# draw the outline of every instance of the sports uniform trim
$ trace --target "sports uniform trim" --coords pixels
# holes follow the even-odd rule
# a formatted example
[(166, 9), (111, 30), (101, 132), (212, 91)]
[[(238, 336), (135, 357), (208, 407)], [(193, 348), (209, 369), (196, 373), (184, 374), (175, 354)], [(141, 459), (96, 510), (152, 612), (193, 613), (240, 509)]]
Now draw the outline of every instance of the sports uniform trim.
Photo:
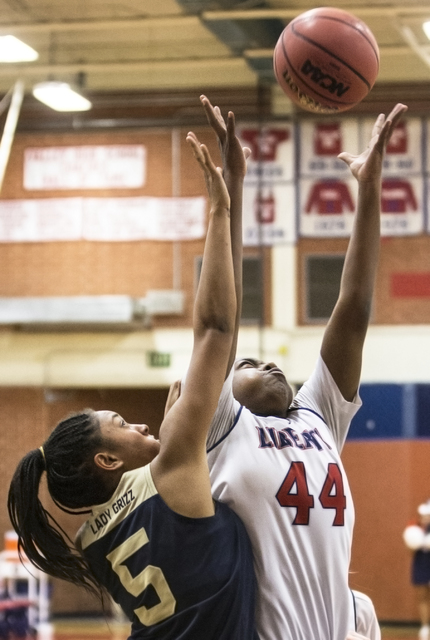
[(221, 438), (208, 449), (207, 448), (207, 453), (208, 453), (217, 447), (232, 431), (237, 424), (239, 420), (243, 407), (244, 406), (240, 406), (240, 408), (237, 413), (235, 417), (235, 419), (231, 427)]
[(93, 507), (91, 515), (78, 532), (79, 542), (82, 550), (108, 533), (122, 521), (141, 504), (158, 493), (153, 481), (149, 463), (146, 466), (124, 473), (112, 497), (104, 504)]
[(352, 598), (353, 606), (354, 625), (354, 630), (357, 631), (357, 612), (355, 596), (353, 591), (351, 590), (350, 589)]
[(319, 413), (312, 409), (306, 407), (302, 407), (298, 406), (300, 407), (292, 407), (288, 409), (288, 413), (295, 411), (301, 410), (303, 411), (307, 411), (313, 414), (322, 420), (324, 424), (328, 426), (328, 424), (326, 420)]

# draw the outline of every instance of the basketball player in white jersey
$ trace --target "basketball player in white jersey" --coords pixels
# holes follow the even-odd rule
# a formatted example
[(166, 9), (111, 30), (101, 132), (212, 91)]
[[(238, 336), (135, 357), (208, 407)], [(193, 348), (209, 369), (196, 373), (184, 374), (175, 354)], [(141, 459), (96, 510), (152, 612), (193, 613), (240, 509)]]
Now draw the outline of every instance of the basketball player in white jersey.
[[(346, 162), (359, 185), (357, 214), (345, 260), (338, 301), (326, 328), (320, 353), (314, 372), (295, 396), (282, 371), (272, 362), (266, 363), (253, 358), (236, 358), (236, 339), (233, 344), (226, 380), (208, 438), (208, 459), (214, 498), (229, 504), (241, 517), (251, 538), (258, 583), (257, 624), (261, 640), (345, 640), (349, 631), (356, 638), (353, 600), (348, 581), (354, 512), (351, 494), (340, 456), (350, 423), (361, 403), (358, 393), (363, 345), (368, 325), (379, 251), (381, 170), (384, 151), (392, 131), (406, 107), (399, 103), (386, 119), (382, 113), (376, 121), (368, 148), (357, 157), (343, 152), (339, 157)], [(244, 152), (234, 132), (234, 115), (230, 112), (226, 126), (219, 109), (202, 96), (201, 100), (209, 121), (217, 135), (223, 159), (224, 177), (231, 196), (231, 234), (238, 306), (236, 337), (240, 321), (242, 246), (242, 189), (246, 168)], [(168, 408), (180, 390), (177, 384), (167, 402)]]

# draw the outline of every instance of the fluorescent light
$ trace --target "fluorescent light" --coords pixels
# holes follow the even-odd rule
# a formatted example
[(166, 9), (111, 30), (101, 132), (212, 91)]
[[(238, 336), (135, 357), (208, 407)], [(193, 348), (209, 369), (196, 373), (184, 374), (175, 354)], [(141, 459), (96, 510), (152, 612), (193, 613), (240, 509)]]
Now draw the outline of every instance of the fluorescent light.
[(426, 36), (430, 41), (430, 21), (425, 21), (422, 26)]
[(68, 112), (77, 111), (84, 111), (89, 110), (92, 106), (91, 102), (72, 89), (68, 83), (56, 81), (47, 81), (36, 84), (33, 88), (33, 96), (56, 111)]
[(38, 57), (38, 53), (31, 47), (15, 37), (11, 35), (7, 35), (5, 36), (0, 36), (0, 63), (6, 63), (35, 61)]

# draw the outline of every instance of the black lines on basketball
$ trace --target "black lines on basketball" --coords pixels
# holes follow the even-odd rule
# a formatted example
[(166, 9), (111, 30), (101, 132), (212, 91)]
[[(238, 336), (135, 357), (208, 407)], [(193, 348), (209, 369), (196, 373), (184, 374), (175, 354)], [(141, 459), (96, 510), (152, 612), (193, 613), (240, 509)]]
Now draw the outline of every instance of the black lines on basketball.
[[(362, 29), (357, 27), (357, 26), (346, 20), (330, 16), (321, 15), (319, 19), (331, 20), (331, 21), (340, 23), (349, 28), (353, 29), (362, 37), (366, 40), (369, 45), (374, 51), (375, 57), (379, 65), (379, 50), (374, 45), (371, 40)], [(294, 21), (295, 25), (299, 25), (303, 20), (298, 19)]]
[(280, 36), (275, 48), (273, 61), (275, 74), (280, 87), (293, 102), (306, 110), (321, 113), (332, 113), (346, 111), (364, 99), (375, 83), (379, 70), (379, 50), (377, 42), (368, 26), (357, 17), (343, 10), (330, 7), (322, 7), (305, 12), (290, 22)]
[[(302, 77), (301, 78), (298, 69), (294, 67), (294, 66), (289, 58), (283, 42), (282, 43), (282, 48), (284, 55), (285, 60), (290, 70), (294, 72), (295, 76), (300, 77), (300, 84), (307, 88), (309, 90), (313, 90), (314, 94), (318, 95), (321, 100), (324, 100), (324, 94), (319, 92), (314, 88)], [(350, 107), (355, 104), (346, 101), (338, 100), (335, 98), (331, 99), (340, 106), (346, 106)], [(337, 109), (332, 109), (333, 112)], [(276, 68), (275, 71), (276, 74)]]
[(370, 91), (371, 88), (370, 83), (354, 68), (350, 65), (343, 59), (319, 43), (305, 35), (296, 30), (294, 24), (291, 29), (295, 36), (304, 40), (313, 46), (328, 54), (332, 58), (336, 60), (349, 69), (363, 82), (364, 82)]

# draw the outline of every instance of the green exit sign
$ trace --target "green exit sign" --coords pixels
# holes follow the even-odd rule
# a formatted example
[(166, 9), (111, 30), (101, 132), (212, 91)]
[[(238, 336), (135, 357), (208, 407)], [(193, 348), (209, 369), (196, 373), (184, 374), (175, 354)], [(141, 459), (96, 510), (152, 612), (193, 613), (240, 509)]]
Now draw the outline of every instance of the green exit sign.
[(147, 361), (149, 367), (169, 367), (171, 363), (171, 353), (164, 353), (156, 351), (147, 351)]

